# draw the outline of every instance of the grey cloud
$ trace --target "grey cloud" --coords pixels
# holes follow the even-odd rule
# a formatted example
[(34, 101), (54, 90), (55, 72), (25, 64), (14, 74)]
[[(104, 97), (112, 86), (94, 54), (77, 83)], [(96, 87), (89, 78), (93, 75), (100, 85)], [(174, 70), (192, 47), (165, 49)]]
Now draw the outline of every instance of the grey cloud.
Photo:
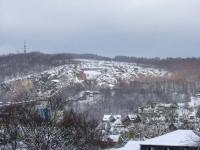
[(60, 52), (95, 53), (108, 56), (121, 55), (153, 57), (166, 57), (171, 56), (176, 57), (181, 56), (183, 57), (200, 56), (200, 42), (200, 0), (111, 0), (39, 0), (0, 0), (0, 53), (20, 50), (23, 46), (23, 40), (26, 39), (30, 50), (34, 51), (38, 50), (51, 53)]

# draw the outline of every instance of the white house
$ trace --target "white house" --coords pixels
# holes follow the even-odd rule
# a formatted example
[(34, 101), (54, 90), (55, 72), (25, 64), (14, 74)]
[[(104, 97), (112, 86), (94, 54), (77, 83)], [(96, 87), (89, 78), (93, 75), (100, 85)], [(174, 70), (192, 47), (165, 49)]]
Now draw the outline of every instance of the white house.
[(198, 150), (198, 142), (200, 141), (200, 137), (194, 131), (190, 130), (177, 130), (173, 132), (172, 132), (150, 139), (143, 141), (129, 141), (126, 146), (117, 150)]

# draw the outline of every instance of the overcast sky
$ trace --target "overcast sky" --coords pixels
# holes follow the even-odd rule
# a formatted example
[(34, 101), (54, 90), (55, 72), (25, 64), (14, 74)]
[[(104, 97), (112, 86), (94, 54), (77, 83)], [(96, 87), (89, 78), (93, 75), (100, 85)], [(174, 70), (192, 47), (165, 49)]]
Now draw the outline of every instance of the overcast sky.
[(155, 57), (190, 57), (195, 56), (200, 57), (200, 0), (0, 0), (0, 53), (3, 54), (10, 52), (21, 52), (23, 47), (24, 40), (26, 40), (30, 51), (39, 51), (51, 53), (65, 52), (84, 53), (93, 53), (108, 56), (121, 55), (132, 56)]

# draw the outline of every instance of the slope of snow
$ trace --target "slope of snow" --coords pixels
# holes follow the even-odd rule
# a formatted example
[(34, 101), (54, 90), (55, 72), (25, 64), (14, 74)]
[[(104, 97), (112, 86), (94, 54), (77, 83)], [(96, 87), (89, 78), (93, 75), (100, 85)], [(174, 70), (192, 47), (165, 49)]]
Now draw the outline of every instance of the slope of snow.
[[(4, 82), (4, 84), (9, 85), (10, 85), (11, 88), (16, 83), (23, 83), (23, 81), (30, 81), (35, 89), (37, 90), (37, 96), (46, 97), (56, 94), (61, 89), (64, 87), (69, 87), (77, 83), (81, 83), (83, 81), (79, 79), (79, 74), (81, 70), (77, 69), (75, 64), (70, 64), (68, 65), (64, 65), (57, 67), (55, 67), (46, 71), (39, 73), (32, 74), (27, 76), (24, 76), (20, 78), (9, 80)], [(14, 88), (13, 91), (15, 90)]]
[(108, 87), (113, 88), (119, 81), (123, 81), (128, 82), (132, 81), (139, 77), (159, 77), (164, 76), (169, 74), (168, 72), (151, 67), (145, 67), (141, 65), (137, 65), (134, 63), (116, 62), (110, 61), (88, 60), (78, 59), (80, 63), (76, 64), (68, 64), (56, 67), (40, 73), (37, 73), (26, 76), (19, 78), (10, 80), (3, 83), (11, 86), (16, 82), (20, 82), (24, 80), (30, 81), (33, 85), (35, 89), (37, 89), (38, 96), (42, 96), (44, 97), (49, 96), (54, 94), (64, 87), (70, 87), (76, 84), (85, 82), (83, 80), (94, 80), (96, 85), (100, 87)]
[(141, 65), (138, 65), (134, 63), (118, 62), (111, 61), (107, 61), (91, 60), (79, 59), (78, 61), (82, 62), (81, 63), (80, 67), (84, 72), (86, 74), (86, 78), (89, 79), (95, 79), (97, 82), (99, 86), (104, 85), (110, 86), (111, 87), (118, 83), (119, 80), (126, 81), (132, 81), (136, 78), (141, 77), (155, 77), (159, 76), (159, 77), (167, 75), (168, 72), (154, 68), (150, 67), (145, 67)]

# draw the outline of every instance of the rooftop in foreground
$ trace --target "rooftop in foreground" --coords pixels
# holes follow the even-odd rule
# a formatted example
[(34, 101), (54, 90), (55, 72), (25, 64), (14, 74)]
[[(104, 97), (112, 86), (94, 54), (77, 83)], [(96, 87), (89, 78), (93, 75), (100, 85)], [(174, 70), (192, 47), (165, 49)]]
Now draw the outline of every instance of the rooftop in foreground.
[(190, 130), (176, 130), (176, 131), (165, 134), (161, 136), (150, 139), (147, 140), (141, 143), (141, 145), (146, 145), (163, 146), (195, 146), (198, 144), (196, 143), (200, 141), (200, 138), (194, 131)]
[(141, 148), (141, 146), (148, 146), (155, 147), (153, 146), (171, 147), (197, 147), (197, 142), (199, 142), (200, 144), (200, 138), (194, 131), (190, 130), (177, 130), (151, 139), (149, 139), (145, 141), (130, 141), (125, 145), (126, 146), (117, 150), (140, 150)]

